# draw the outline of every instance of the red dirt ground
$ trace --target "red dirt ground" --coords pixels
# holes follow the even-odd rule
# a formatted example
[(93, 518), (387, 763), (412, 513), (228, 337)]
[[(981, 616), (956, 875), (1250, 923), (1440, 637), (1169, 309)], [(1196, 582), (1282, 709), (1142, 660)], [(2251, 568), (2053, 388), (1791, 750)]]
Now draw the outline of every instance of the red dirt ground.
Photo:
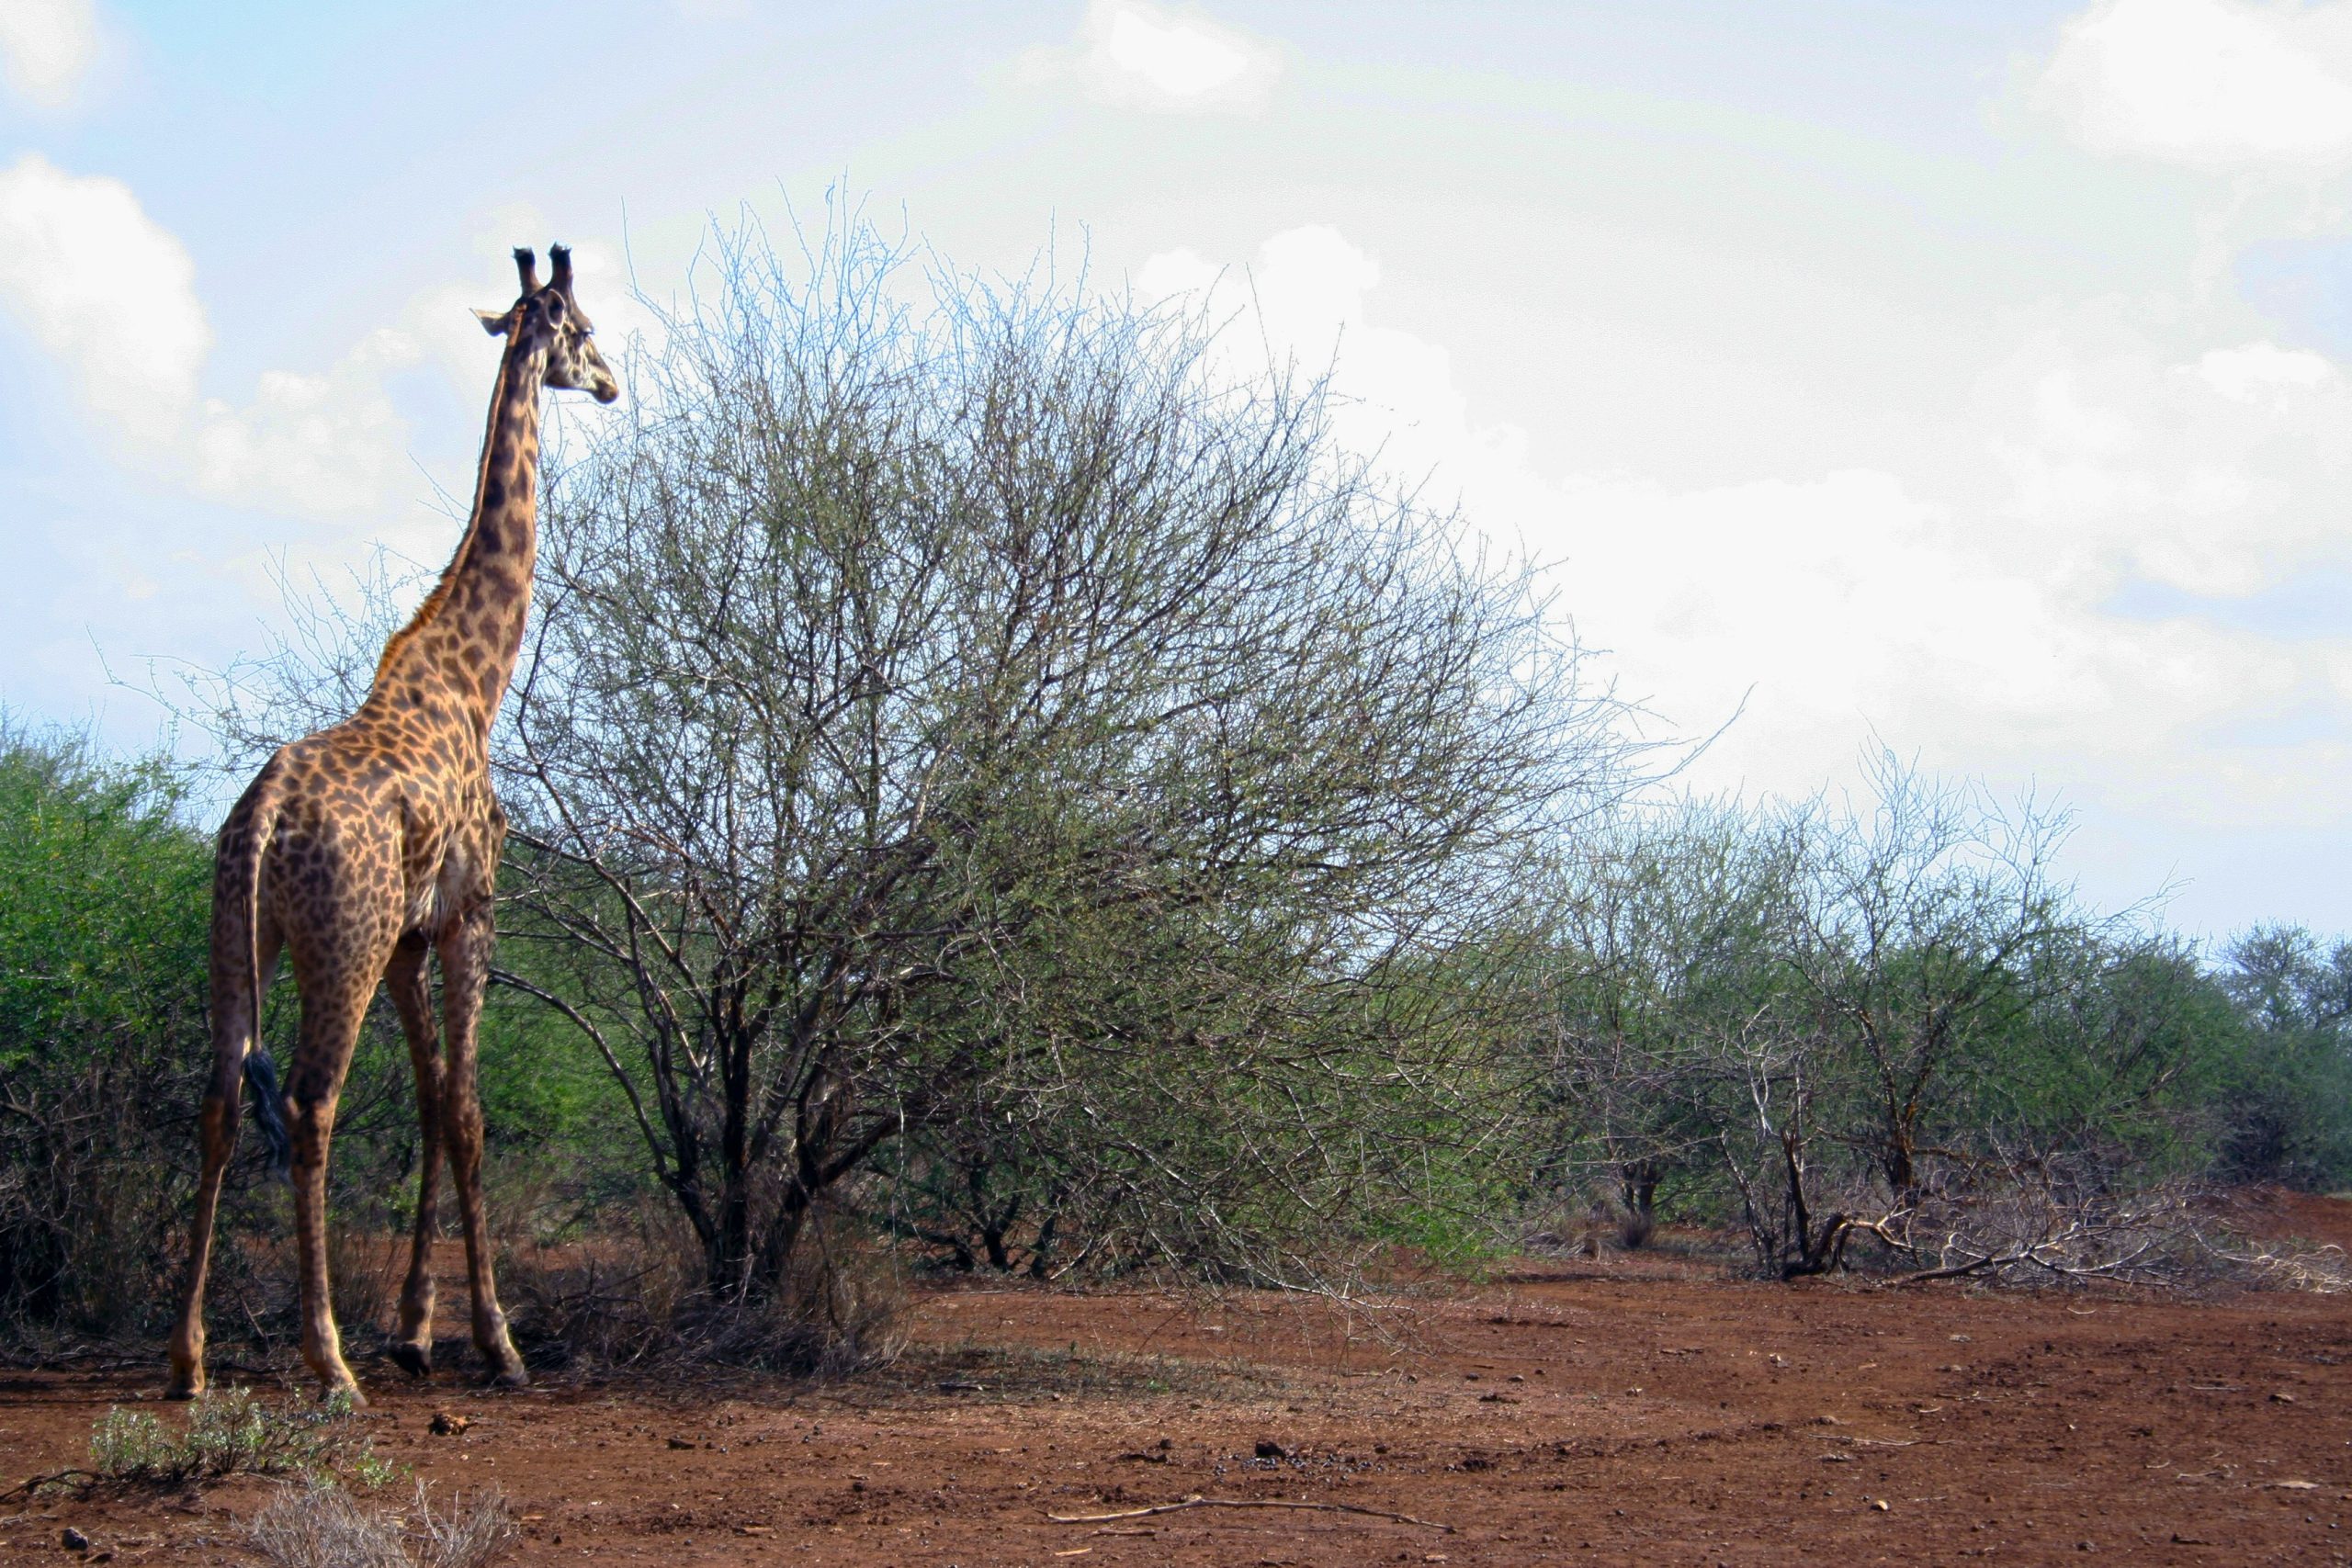
[[(1410, 1311), (1409, 1345), (1384, 1340), (1323, 1309), (1252, 1296), (1199, 1305), (1156, 1295), (969, 1289), (919, 1296), (913, 1351), (892, 1375), (834, 1386), (682, 1385), (644, 1379), (491, 1396), (451, 1371), (416, 1386), (381, 1361), (366, 1365), (379, 1449), (447, 1494), (495, 1481), (526, 1518), (518, 1562), (1046, 1565), (1899, 1562), (2236, 1563), (2352, 1561), (2352, 1298), (2279, 1292), (2222, 1298), (1731, 1282), (1705, 1265), (1645, 1257), (1549, 1265)], [(269, 1494), (248, 1480), (193, 1499), (17, 1503), (0, 1512), (0, 1557), (65, 1563), (62, 1529), (74, 1524), (119, 1563), (249, 1562), (239, 1526)], [(109, 1404), (151, 1397), (162, 1372), (0, 1375), (0, 1473), (19, 1476), (82, 1462), (90, 1425)], [(1053, 1522), (1195, 1496), (1314, 1502), (1409, 1515), (1426, 1525), (1334, 1510), (1201, 1509), (1094, 1523)], [(2321, 1241), (2352, 1241), (2352, 1202), (2272, 1201), (2278, 1227)], [(472, 1417), (461, 1436), (428, 1433), (437, 1410)]]

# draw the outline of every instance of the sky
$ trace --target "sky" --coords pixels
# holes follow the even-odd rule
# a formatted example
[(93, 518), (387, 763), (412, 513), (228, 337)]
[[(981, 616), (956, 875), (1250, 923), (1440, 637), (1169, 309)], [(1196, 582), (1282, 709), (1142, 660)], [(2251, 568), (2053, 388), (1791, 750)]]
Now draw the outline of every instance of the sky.
[(1879, 0), (1162, 5), (1151, 0), (822, 6), (767, 0), (584, 0), (560, 7), (0, 0), (0, 704), (19, 721), (87, 726), (126, 749), (155, 744), (168, 716), (141, 691), (158, 671), (223, 668), (286, 624), (281, 582), (339, 581), (381, 548), (436, 568), (454, 542), (498, 350), (469, 313), (512, 298), (511, 245), (570, 242), (602, 337), (655, 326), (630, 291), (674, 299), (712, 223), (820, 215), (832, 188), (963, 266), (1016, 271), (1049, 244), (1148, 299), (1245, 286), (1269, 340), (1337, 369), (1348, 432), (1543, 570), (1594, 671), (1685, 738), (1720, 733), (1684, 776), (1692, 788), (1792, 795), (1850, 784), (1865, 746), (2075, 809), (2067, 866), (2110, 908), (2162, 894), (2172, 924), (2215, 940), (2266, 919), (2352, 931), (2352, 0)]

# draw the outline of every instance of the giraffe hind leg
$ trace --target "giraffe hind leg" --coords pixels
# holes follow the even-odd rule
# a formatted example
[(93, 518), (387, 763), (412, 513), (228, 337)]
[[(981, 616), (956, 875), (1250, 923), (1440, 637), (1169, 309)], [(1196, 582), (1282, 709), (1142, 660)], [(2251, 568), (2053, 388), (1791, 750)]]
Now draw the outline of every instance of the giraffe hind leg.
[(242, 1066), (241, 1060), (223, 1073), (217, 1067), (198, 1113), (202, 1163), (181, 1313), (169, 1346), (170, 1370), (165, 1396), (175, 1399), (191, 1398), (205, 1389), (203, 1301), (218, 1203), (225, 1169), (233, 1152)]
[[(201, 1166), (181, 1311), (170, 1341), (167, 1398), (191, 1398), (205, 1389), (203, 1304), (220, 1191), (236, 1140), (247, 1048), (258, 1046), (259, 997), (243, 1000), (246, 985), (223, 982), (216, 963), (214, 985), (214, 1065), (198, 1116)], [(257, 972), (265, 994), (278, 956), (276, 936), (264, 927)], [(241, 951), (228, 956), (240, 967), (244, 960)]]
[(387, 966), (391, 944), (388, 934), (382, 945), (368, 950), (314, 955), (311, 964), (297, 965), (302, 991), (301, 1039), (286, 1086), (285, 1106), (289, 1136), (301, 1323), (300, 1354), (326, 1393), (346, 1393), (356, 1406), (366, 1403), (344, 1357), (332, 1305), (327, 1255), (326, 1176), (334, 1118), (341, 1090), (369, 1000)]

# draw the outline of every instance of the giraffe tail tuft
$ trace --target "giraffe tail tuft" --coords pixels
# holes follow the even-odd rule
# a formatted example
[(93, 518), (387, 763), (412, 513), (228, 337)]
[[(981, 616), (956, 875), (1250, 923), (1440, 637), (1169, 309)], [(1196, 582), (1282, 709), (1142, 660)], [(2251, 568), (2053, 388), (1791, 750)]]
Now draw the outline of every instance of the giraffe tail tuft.
[(257, 1044), (243, 1058), (243, 1071), (254, 1097), (255, 1119), (267, 1150), (270, 1174), (277, 1179), (288, 1179), (290, 1169), (290, 1139), (282, 1113), (277, 1067), (270, 1053)]

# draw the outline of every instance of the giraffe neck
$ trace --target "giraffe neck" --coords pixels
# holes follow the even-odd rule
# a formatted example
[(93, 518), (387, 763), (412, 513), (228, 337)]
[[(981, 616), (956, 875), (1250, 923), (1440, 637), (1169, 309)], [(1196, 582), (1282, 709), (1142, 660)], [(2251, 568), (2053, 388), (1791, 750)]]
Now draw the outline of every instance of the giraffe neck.
[(547, 365), (545, 346), (510, 339), (492, 400), (471, 517), (441, 579), (412, 620), (386, 646), (367, 705), (416, 706), (439, 711), (448, 705), (485, 739), (516, 662), (531, 593), (536, 550), (536, 511), (539, 460), (539, 407)]

